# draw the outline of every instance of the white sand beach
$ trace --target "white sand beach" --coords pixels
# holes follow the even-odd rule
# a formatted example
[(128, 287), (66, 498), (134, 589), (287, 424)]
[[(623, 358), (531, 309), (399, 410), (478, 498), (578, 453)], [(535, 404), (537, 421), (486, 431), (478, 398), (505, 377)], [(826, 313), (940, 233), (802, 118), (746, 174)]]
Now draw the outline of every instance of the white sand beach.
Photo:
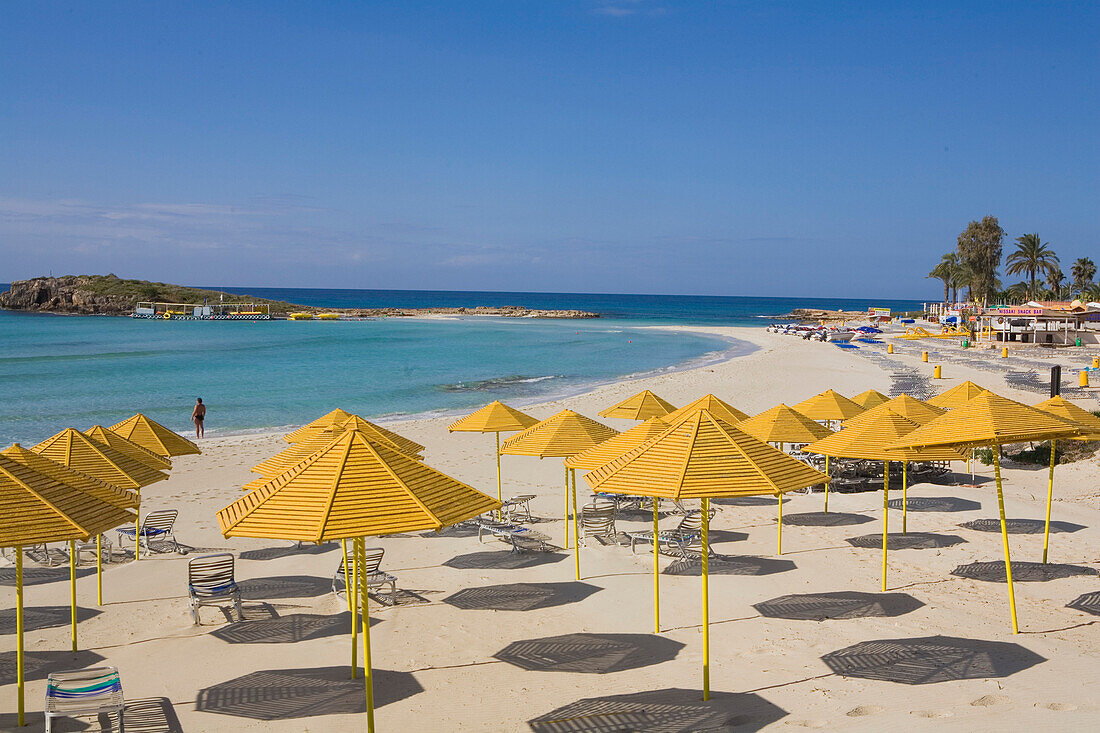
[[(977, 465), (977, 486), (918, 484), (910, 487), (909, 537), (915, 548), (890, 551), (888, 593), (842, 618), (812, 620), (815, 611), (827, 615), (835, 597), (776, 600), (789, 595), (879, 592), (881, 555), (873, 538), (862, 548), (845, 540), (881, 532), (882, 492), (831, 495), (832, 527), (819, 524), (822, 494), (791, 494), (784, 508), (783, 556), (776, 556), (775, 499), (717, 500), (713, 542), (718, 553), (710, 583), (712, 701), (701, 702), (700, 579), (696, 573), (661, 575), (661, 635), (653, 635), (651, 553), (592, 542), (582, 549), (582, 581), (575, 580), (571, 553), (509, 555), (507, 545), (460, 530), (368, 540), (386, 550), (383, 569), (399, 578), (397, 606), (372, 601), (372, 644), (378, 731), (853, 730), (1091, 730), (1100, 718), (1100, 637), (1097, 569), (1100, 565), (1100, 462), (1095, 458), (1057, 468), (1049, 573), (1066, 576), (1041, 581), (1042, 532), (1011, 534), (1021, 634), (1011, 634), (1005, 583), (985, 581), (980, 563), (1001, 559), (1001, 534), (959, 526), (998, 515), (991, 468)], [(222, 538), (214, 513), (240, 496), (251, 466), (285, 447), (278, 434), (206, 438), (202, 455), (176, 458), (170, 479), (142, 490), (142, 511), (179, 508), (176, 535), (192, 554), (159, 553), (106, 568), (103, 607), (95, 606), (95, 574), (79, 577), (80, 653), (69, 653), (67, 568), (29, 565), (26, 591), (29, 724), (41, 730), (45, 670), (77, 668), (101, 662), (117, 666), (136, 721), (128, 731), (363, 731), (363, 681), (348, 679), (350, 648), (347, 607), (329, 587), (341, 555), (337, 544), (297, 549), (285, 542)], [(851, 351), (749, 328), (693, 328), (753, 342), (759, 350), (720, 364), (607, 385), (577, 397), (523, 407), (540, 420), (566, 407), (588, 416), (646, 387), (679, 406), (709, 391), (751, 415), (782, 402), (795, 403), (831, 387), (848, 396), (871, 388), (890, 394), (892, 382), (881, 361)], [(489, 494), (496, 494), (492, 434), (447, 433), (451, 417), (386, 424), (426, 447), (425, 462)], [(215, 608), (203, 608), (203, 626), (193, 626), (187, 603), (186, 566), (190, 556), (223, 549), (236, 553), (248, 623), (232, 624)], [(561, 545), (564, 473), (560, 460), (504, 456), (504, 496), (532, 492), (536, 527)], [(1038, 521), (1044, 515), (1047, 473), (1043, 468), (1010, 464), (1003, 470), (1008, 517)], [(944, 362), (944, 379), (932, 384), (939, 392), (967, 379), (1032, 405), (1044, 396), (1016, 388), (1000, 374)], [(0, 682), (0, 729), (14, 731), (15, 689), (13, 668), (6, 662)], [(5, 565), (4, 651), (14, 650), (12, 568)], [(915, 344), (900, 344), (894, 362), (930, 377)], [(862, 644), (841, 674), (822, 657)], [(618, 530), (645, 529), (649, 520), (641, 514), (620, 519)], [(884, 667), (881, 656), (898, 648), (908, 661)], [(1066, 605), (1091, 592), (1092, 614)], [(808, 615), (810, 619), (774, 617), (780, 605)], [(901, 532), (901, 511), (891, 511), (891, 529)], [(78, 723), (63, 721), (54, 730), (86, 730)], [(951, 574), (964, 565), (979, 579)], [(605, 420), (620, 431), (634, 423)]]

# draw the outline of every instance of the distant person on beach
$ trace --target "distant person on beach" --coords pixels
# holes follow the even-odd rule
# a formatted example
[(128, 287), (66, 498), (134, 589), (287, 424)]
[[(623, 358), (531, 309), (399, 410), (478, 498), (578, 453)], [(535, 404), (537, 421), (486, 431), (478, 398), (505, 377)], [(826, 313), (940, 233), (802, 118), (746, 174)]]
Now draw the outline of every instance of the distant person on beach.
[(201, 396), (196, 401), (191, 418), (195, 426), (196, 432), (196, 437), (200, 438), (204, 437), (204, 420), (206, 412), (206, 406), (204, 405)]

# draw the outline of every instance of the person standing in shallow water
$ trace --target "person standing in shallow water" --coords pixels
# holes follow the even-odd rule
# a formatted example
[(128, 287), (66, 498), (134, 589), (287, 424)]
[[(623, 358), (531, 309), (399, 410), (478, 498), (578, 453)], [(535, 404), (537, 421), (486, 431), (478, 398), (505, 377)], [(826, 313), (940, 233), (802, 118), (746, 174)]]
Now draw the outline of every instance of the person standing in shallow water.
[(196, 401), (191, 418), (195, 426), (196, 433), (196, 437), (200, 438), (204, 437), (204, 422), (206, 411), (206, 406), (204, 405), (201, 396)]

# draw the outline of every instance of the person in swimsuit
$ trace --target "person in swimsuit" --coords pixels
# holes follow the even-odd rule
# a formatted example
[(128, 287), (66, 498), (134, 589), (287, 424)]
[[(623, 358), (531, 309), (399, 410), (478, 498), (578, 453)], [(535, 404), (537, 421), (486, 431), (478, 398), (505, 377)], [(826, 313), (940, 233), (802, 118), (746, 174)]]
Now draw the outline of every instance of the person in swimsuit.
[(193, 410), (191, 418), (195, 425), (196, 433), (196, 437), (200, 438), (204, 437), (204, 420), (206, 412), (206, 407), (203, 402), (201, 397), (196, 399), (196, 404)]

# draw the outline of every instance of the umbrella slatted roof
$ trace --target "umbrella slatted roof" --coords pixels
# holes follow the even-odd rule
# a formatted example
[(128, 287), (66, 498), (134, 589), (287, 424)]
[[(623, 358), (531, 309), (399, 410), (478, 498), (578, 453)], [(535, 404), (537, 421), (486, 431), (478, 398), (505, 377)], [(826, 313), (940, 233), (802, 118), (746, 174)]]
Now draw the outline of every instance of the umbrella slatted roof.
[(899, 450), (893, 447), (898, 441), (921, 427), (916, 423), (887, 409), (877, 408), (877, 414), (850, 427), (846, 427), (830, 436), (804, 447), (806, 452), (834, 457), (897, 461), (946, 460), (962, 460), (968, 456), (952, 448), (935, 448)]
[(137, 489), (167, 478), (167, 475), (134, 460), (110, 447), (94, 441), (73, 428), (67, 428), (31, 449), (57, 462), (111, 484), (128, 489)]
[(500, 453), (504, 454), (536, 456), (541, 458), (550, 457), (565, 457), (577, 454), (618, 434), (618, 431), (570, 410), (564, 410), (546, 419), (509, 438), (502, 444)]
[(358, 431), (349, 431), (297, 466), (218, 512), (219, 525), (224, 535), (318, 542), (355, 537), (437, 529), (499, 507), (499, 502)]
[(670, 426), (660, 418), (652, 418), (630, 429), (612, 437), (580, 453), (566, 458), (565, 464), (568, 468), (590, 470), (598, 468), (665, 431)]
[(172, 465), (169, 459), (151, 451), (137, 443), (127, 439), (116, 433), (100, 425), (96, 425), (83, 433), (99, 443), (104, 444), (129, 457), (155, 470), (165, 471), (170, 470)]
[(988, 390), (968, 380), (951, 388), (928, 400), (927, 404), (947, 410), (954, 409), (963, 405)]
[(844, 422), (841, 426), (848, 428), (875, 419), (880, 413), (888, 411), (901, 416), (921, 426), (945, 413), (945, 409), (929, 405), (906, 394), (902, 394), (877, 407), (872, 408), (861, 414)]
[(889, 397), (873, 389), (869, 389), (851, 398), (852, 401), (866, 410), (876, 407), (889, 401)]
[(1049, 413), (986, 391), (962, 406), (948, 412), (908, 434), (898, 442), (898, 446), (932, 446), (936, 445), (969, 446), (1004, 444), (1076, 437), (1081, 432), (1077, 426)]
[(711, 394), (708, 394), (676, 410), (663, 418), (669, 424), (677, 422), (683, 417), (689, 414), (703, 410), (707, 411), (720, 420), (732, 425), (748, 418), (747, 414)]
[(793, 409), (814, 420), (822, 421), (827, 420), (846, 420), (863, 412), (865, 408), (833, 390), (829, 389), (815, 396), (794, 405)]
[(687, 499), (784, 493), (829, 481), (826, 475), (726, 423), (705, 409), (683, 417), (661, 434), (600, 468), (585, 474), (584, 478), (594, 490), (675, 499)]
[(54, 541), (83, 539), (134, 520), (131, 513), (75, 489), (6, 456), (0, 456), (0, 546), (11, 547)]
[(138, 508), (141, 498), (137, 492), (120, 488), (68, 467), (16, 444), (0, 452), (0, 454), (56, 481), (123, 509)]
[(270, 479), (284, 472), (330, 444), (346, 431), (338, 428), (334, 430), (323, 430), (315, 433), (309, 437), (292, 445), (275, 455), (252, 467), (252, 471), (259, 474), (265, 479)]
[(331, 411), (296, 430), (284, 436), (284, 440), (289, 443), (295, 443), (307, 437), (312, 433), (319, 429), (330, 429), (354, 416), (353, 414), (342, 409), (337, 408)]
[(646, 420), (652, 418), (662, 418), (674, 412), (677, 408), (649, 390), (644, 390), (598, 413), (601, 417), (634, 420)]
[(387, 443), (400, 452), (414, 458), (419, 458), (420, 454), (425, 450), (424, 446), (401, 435), (356, 415), (353, 415), (338, 424), (343, 430), (357, 430), (380, 442)]
[(811, 443), (834, 433), (818, 422), (804, 415), (783, 403), (752, 417), (737, 424), (738, 429), (764, 442), (785, 443)]
[(451, 424), (448, 429), (451, 432), (506, 432), (523, 430), (537, 423), (538, 419), (526, 414), (499, 401), (494, 401)]
[(142, 414), (138, 413), (131, 417), (110, 427), (109, 429), (127, 439), (138, 444), (159, 455), (169, 457), (202, 453), (199, 447), (193, 442)]
[(1068, 420), (1079, 425), (1083, 431), (1082, 435), (1073, 438), (1082, 441), (1100, 440), (1100, 418), (1063, 397), (1059, 395), (1039, 403), (1035, 407), (1063, 419)]

